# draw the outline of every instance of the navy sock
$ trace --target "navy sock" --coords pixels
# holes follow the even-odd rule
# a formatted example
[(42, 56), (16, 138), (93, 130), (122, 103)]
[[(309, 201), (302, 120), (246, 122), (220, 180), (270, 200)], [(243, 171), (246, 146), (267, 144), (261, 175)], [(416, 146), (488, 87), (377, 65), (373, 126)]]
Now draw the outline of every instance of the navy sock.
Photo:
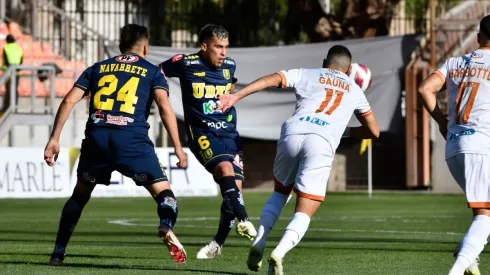
[(243, 221), (248, 220), (248, 216), (245, 208), (242, 195), (237, 186), (235, 181), (235, 177), (231, 176), (226, 176), (221, 178), (217, 181), (220, 186), (222, 196), (224, 201), (228, 207), (232, 210), (234, 214), (238, 219), (239, 221)]
[(154, 198), (158, 205), (157, 210), (160, 220), (160, 224), (165, 224), (171, 229), (173, 228), (176, 222), (178, 213), (178, 208), (177, 201), (172, 190), (166, 189), (161, 192)]
[(214, 239), (221, 247), (223, 245), (230, 232), (233, 227), (235, 219), (235, 216), (231, 208), (229, 208), (227, 204), (223, 201), (221, 205), (221, 215), (218, 230)]
[(90, 198), (90, 196), (87, 197), (78, 193), (74, 193), (68, 200), (65, 204), (63, 209), (61, 215), (58, 232), (56, 238), (54, 250), (51, 257), (57, 257), (63, 259), (64, 257), (67, 245), (76, 226), (82, 213), (84, 207), (87, 203)]

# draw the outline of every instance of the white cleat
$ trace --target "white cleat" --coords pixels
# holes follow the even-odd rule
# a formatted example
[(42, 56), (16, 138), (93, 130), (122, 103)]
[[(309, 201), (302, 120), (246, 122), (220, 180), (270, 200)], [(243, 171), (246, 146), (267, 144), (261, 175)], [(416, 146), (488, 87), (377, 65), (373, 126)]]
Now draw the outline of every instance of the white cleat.
[(236, 227), (236, 231), (238, 235), (246, 237), (250, 240), (252, 241), (256, 237), (257, 233), (256, 229), (255, 229), (253, 224), (249, 221), (241, 221), (243, 222), (239, 222)]
[(278, 255), (276, 255), (275, 251), (272, 251), (271, 255), (269, 258), (269, 267), (268, 274), (271, 275), (283, 275), (283, 271), (282, 260)]
[(221, 247), (216, 241), (212, 240), (209, 244), (201, 248), (197, 254), (197, 259), (211, 259), (221, 254)]
[(249, 270), (253, 271), (258, 272), (262, 265), (263, 251), (265, 250), (262, 248), (252, 246), (249, 251), (247, 262), (247, 267), (248, 265)]
[(481, 275), (480, 271), (479, 270), (479, 258), (478, 258), (466, 269), (465, 270), (464, 275)]

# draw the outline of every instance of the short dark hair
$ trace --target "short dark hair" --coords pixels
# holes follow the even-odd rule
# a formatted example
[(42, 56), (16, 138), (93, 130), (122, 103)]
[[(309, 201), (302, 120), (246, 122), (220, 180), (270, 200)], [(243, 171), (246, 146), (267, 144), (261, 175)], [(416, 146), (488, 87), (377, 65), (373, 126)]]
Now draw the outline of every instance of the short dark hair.
[(487, 39), (490, 39), (490, 15), (486, 15), (488, 16), (483, 17), (480, 22), (480, 28), (479, 32), (484, 35)]
[(14, 43), (16, 41), (14, 37), (13, 36), (9, 34), (9, 35), (6, 36), (6, 42), (9, 43)]
[(351, 53), (348, 48), (342, 45), (333, 45), (329, 50), (327, 56), (324, 61), (324, 65), (337, 65), (341, 66), (346, 69), (349, 67), (352, 59), (352, 57)]
[(200, 30), (199, 35), (199, 42), (200, 44), (206, 41), (214, 36), (216, 36), (221, 39), (227, 38), (229, 37), (229, 33), (223, 26), (211, 24), (207, 24)]
[(148, 39), (149, 37), (148, 29), (144, 26), (139, 25), (135, 24), (127, 24), (122, 29), (121, 27), (119, 48), (121, 52), (124, 52), (132, 49), (135, 45), (135, 44), (144, 39)]

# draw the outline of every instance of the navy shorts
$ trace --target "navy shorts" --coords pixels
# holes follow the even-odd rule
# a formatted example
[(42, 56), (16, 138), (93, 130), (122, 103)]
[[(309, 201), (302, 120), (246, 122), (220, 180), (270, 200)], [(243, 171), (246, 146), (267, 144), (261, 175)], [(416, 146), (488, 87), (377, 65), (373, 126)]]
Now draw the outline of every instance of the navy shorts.
[(220, 162), (227, 161), (231, 162), (233, 165), (235, 173), (235, 178), (238, 180), (244, 180), (243, 167), (243, 155), (241, 141), (238, 134), (234, 137), (228, 137), (220, 136), (212, 132), (205, 130), (189, 126), (187, 127), (189, 146), (190, 149), (200, 163), (211, 173), (212, 173), (214, 169)]
[(80, 158), (77, 170), (77, 176), (80, 181), (87, 184), (99, 184), (110, 185), (111, 173), (115, 170), (127, 177), (132, 178), (137, 186), (146, 185), (161, 181), (168, 181), (167, 177), (163, 167), (160, 163), (155, 151), (153, 143), (147, 135), (123, 130), (103, 128), (85, 132), (85, 138), (82, 142)]

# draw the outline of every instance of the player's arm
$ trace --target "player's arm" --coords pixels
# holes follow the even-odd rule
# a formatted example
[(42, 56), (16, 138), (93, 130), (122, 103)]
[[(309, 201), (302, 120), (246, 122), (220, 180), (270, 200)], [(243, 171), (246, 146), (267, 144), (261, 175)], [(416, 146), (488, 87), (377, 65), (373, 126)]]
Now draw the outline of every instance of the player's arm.
[(60, 150), (59, 147), (59, 139), (64, 125), (66, 121), (69, 117), (74, 107), (89, 91), (88, 89), (89, 85), (91, 71), (91, 67), (84, 71), (77, 81), (72, 89), (66, 94), (61, 103), (56, 114), (54, 123), (50, 138), (46, 146), (44, 153), (44, 158), (46, 162), (50, 167), (54, 165)]
[(378, 138), (380, 134), (379, 126), (369, 103), (365, 95), (362, 91), (358, 91), (359, 93), (359, 101), (356, 108), (354, 112), (358, 120), (362, 126), (356, 127), (347, 128), (345, 135), (362, 139)]
[(175, 154), (176, 154), (179, 160), (176, 166), (183, 167), (187, 167), (187, 156), (183, 150), (179, 137), (177, 120), (173, 109), (170, 103), (169, 96), (169, 89), (168, 84), (166, 80), (162, 71), (156, 70), (151, 84), (151, 88), (154, 94), (154, 99), (158, 107), (160, 116), (165, 127), (171, 138), (172, 142), (174, 145)]
[(362, 126), (358, 127), (351, 127), (346, 129), (346, 133), (344, 134), (345, 136), (354, 137), (362, 139), (378, 138), (380, 133), (379, 127), (376, 119), (374, 113), (371, 112), (365, 116), (357, 116), (358, 119)]
[(442, 112), (439, 107), (437, 103), (436, 93), (440, 92), (445, 83), (445, 79), (444, 68), (436, 71), (423, 81), (419, 87), (418, 92), (422, 98), (422, 102), (424, 106), (432, 117), (438, 124), (442, 135), (446, 138), (448, 120)]
[(220, 109), (224, 112), (233, 106), (233, 104), (245, 97), (257, 92), (273, 87), (286, 87), (283, 85), (284, 81), (284, 76), (281, 71), (278, 73), (274, 73), (260, 78), (254, 81), (235, 93), (232, 93), (228, 95), (223, 95), (219, 97), (220, 103), (218, 109)]
[(180, 54), (178, 54), (160, 64), (160, 68), (166, 77), (181, 77), (184, 75), (183, 70), (182, 62), (183, 62), (184, 55)]
[(170, 103), (167, 90), (163, 89), (154, 89), (155, 97), (155, 101), (158, 107), (160, 115), (165, 127), (169, 134), (173, 144), (174, 144), (174, 149), (176, 154), (179, 159), (179, 163), (176, 164), (180, 167), (187, 167), (187, 158), (181, 144), (179, 137), (177, 120), (173, 109)]

